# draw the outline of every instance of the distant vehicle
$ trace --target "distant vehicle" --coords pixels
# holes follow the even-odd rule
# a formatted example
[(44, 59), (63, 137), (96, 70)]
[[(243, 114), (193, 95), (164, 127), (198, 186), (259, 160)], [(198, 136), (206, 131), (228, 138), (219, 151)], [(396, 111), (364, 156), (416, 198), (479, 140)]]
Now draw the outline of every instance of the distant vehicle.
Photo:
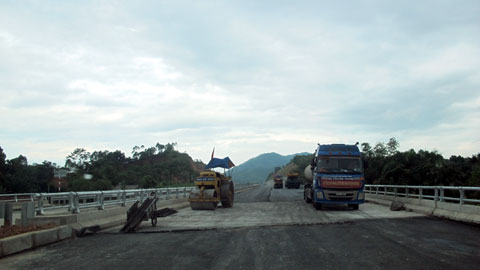
[(277, 174), (274, 178), (274, 188), (284, 189), (283, 188), (283, 180), (282, 176), (278, 175)]
[(297, 173), (288, 173), (287, 175), (287, 179), (285, 185), (288, 189), (293, 188), (298, 189), (300, 186), (299, 174)]
[(355, 210), (358, 210), (360, 204), (364, 203), (364, 175), (363, 164), (360, 151), (356, 145), (335, 144), (323, 145), (319, 144), (310, 165), (306, 167), (304, 172), (305, 176), (310, 182), (304, 186), (304, 198), (307, 203), (311, 202), (316, 209), (322, 209), (323, 206), (329, 204), (347, 204)]

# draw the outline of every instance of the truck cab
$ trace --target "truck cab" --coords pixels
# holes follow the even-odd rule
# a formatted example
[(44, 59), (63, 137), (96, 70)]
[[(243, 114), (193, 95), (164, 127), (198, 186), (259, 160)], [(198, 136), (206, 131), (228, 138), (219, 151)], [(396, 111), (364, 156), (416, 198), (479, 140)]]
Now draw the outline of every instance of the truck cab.
[(345, 204), (357, 211), (360, 204), (364, 203), (364, 169), (360, 151), (356, 145), (337, 144), (323, 145), (319, 144), (310, 165), (305, 170), (306, 179), (312, 180), (309, 184), (305, 185), (304, 192), (304, 198), (307, 202), (311, 202), (316, 209), (322, 209), (324, 205), (333, 204)]
[(301, 186), (300, 185), (299, 175), (300, 174), (291, 172), (287, 174), (287, 179), (285, 185), (288, 189), (293, 188), (297, 189)]
[(274, 188), (284, 189), (283, 188), (283, 177), (280, 175), (275, 175), (274, 180)]

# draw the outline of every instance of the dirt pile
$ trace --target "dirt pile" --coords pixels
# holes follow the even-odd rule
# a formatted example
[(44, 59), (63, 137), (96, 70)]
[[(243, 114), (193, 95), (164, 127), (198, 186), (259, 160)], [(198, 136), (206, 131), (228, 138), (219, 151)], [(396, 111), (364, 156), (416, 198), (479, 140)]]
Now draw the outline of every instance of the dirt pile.
[(4, 226), (0, 227), (0, 239), (20, 234), (28, 232), (41, 230), (48, 229), (52, 228), (56, 226), (55, 224), (46, 224), (44, 225), (36, 225), (20, 226), (16, 225), (8, 226)]

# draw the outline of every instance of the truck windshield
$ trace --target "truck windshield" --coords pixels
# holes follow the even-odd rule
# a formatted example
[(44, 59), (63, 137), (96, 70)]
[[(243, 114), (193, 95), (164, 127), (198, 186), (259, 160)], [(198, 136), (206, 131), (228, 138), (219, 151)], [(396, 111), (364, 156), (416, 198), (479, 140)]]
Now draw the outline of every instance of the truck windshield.
[(333, 173), (359, 173), (363, 172), (362, 163), (360, 158), (340, 157), (321, 157), (318, 159), (317, 170), (318, 172)]

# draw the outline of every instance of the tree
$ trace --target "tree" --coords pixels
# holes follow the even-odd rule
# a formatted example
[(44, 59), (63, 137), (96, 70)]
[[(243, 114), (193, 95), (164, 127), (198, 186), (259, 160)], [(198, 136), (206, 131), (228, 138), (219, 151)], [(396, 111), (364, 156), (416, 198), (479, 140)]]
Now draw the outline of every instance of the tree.
[(70, 169), (78, 169), (85, 170), (87, 166), (87, 164), (90, 160), (90, 153), (88, 152), (83, 148), (77, 148), (69, 155), (68, 155), (66, 160), (65, 167), (69, 168)]
[(33, 179), (32, 171), (29, 170), (27, 158), (23, 155), (19, 155), (18, 157), (7, 161), (6, 164), (5, 190), (8, 193), (27, 193), (34, 189), (34, 186), (31, 180)]
[(5, 186), (6, 165), (5, 162), (6, 158), (6, 154), (4, 153), (2, 148), (0, 146), (0, 193), (4, 192), (5, 190), (4, 186)]
[(171, 143), (167, 143), (166, 147), (165, 145), (165, 151), (163, 151), (167, 153), (175, 151), (175, 146), (177, 146), (177, 143), (175, 142)]
[(393, 137), (391, 138), (390, 138), (388, 143), (386, 145), (387, 155), (389, 156), (393, 155), (398, 152), (397, 149), (399, 146), (399, 144), (397, 140)]
[(156, 149), (157, 147), (158, 153), (162, 153), (164, 151), (165, 147), (166, 146), (157, 142), (156, 147), (155, 145)]
[(373, 149), (374, 156), (377, 157), (386, 157), (388, 153), (387, 149), (383, 143), (379, 142), (378, 142)]
[(3, 150), (1, 146), (0, 149), (0, 172), (4, 172), (5, 167), (6, 155)]
[(365, 157), (372, 157), (373, 155), (372, 147), (371, 147), (369, 143), (365, 142), (361, 144), (362, 151), (362, 155)]
[(132, 157), (135, 159), (139, 159), (140, 155), (140, 154), (143, 150), (146, 147), (143, 145), (139, 146), (141, 147), (137, 146), (134, 146), (132, 149)]
[(147, 175), (143, 177), (140, 183), (140, 187), (143, 188), (153, 188), (157, 186), (157, 184), (153, 177), (149, 175)]

